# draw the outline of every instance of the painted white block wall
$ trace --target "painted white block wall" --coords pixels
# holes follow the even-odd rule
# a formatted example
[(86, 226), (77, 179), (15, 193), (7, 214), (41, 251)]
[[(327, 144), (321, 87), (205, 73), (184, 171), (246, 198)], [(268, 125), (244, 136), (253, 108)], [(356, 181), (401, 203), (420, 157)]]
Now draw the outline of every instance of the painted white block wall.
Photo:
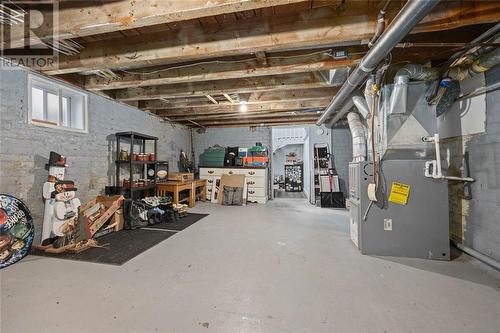
[(190, 131), (182, 127), (172, 128), (170, 124), (160, 122), (160, 119), (135, 108), (89, 93), (89, 133), (80, 133), (37, 126), (28, 123), (28, 72), (24, 70), (0, 70), (0, 184), (1, 192), (11, 194), (24, 200), (28, 205), (34, 218), (36, 230), (36, 241), (40, 235), (43, 215), (42, 187), (47, 178), (48, 172), (45, 168), (50, 151), (55, 151), (67, 156), (69, 164), (67, 171), (67, 179), (74, 180), (78, 190), (77, 194), (83, 203), (99, 194), (103, 194), (105, 186), (114, 184), (115, 165), (114, 163), (115, 141), (114, 133), (122, 131), (135, 131), (159, 137), (158, 146), (158, 159), (170, 161), (171, 170), (177, 170), (177, 162), (180, 149), (190, 152)]

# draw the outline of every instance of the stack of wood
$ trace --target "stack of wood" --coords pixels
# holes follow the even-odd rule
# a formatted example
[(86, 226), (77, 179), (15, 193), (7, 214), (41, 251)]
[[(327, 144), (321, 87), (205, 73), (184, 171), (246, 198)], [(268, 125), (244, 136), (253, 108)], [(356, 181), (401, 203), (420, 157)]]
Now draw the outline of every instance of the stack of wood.
[(50, 253), (62, 253), (66, 252), (75, 253), (80, 253), (92, 247), (96, 247), (97, 243), (96, 239), (106, 234), (122, 230), (124, 225), (123, 204), (124, 196), (98, 196), (84, 205), (80, 206), (79, 211), (80, 236), (78, 241), (58, 248), (56, 248), (51, 244), (46, 246), (40, 245), (33, 245), (34, 248)]
[(86, 238), (96, 238), (104, 235), (105, 234), (123, 229), (123, 214), (122, 205), (124, 200), (123, 196), (99, 196), (80, 207), (80, 215), (83, 220), (81, 224), (83, 227)]

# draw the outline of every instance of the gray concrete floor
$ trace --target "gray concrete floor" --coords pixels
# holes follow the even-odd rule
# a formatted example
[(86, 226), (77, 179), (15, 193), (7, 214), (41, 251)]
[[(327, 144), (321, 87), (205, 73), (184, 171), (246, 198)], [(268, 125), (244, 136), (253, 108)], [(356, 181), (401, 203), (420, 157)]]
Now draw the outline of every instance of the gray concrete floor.
[(154, 247), (120, 267), (30, 256), (1, 272), (1, 332), (296, 332), (500, 332), (500, 275), (467, 256), (463, 255), (451, 262), (361, 256), (348, 239), (348, 218), (346, 212), (313, 207), (304, 200), (279, 199), (264, 205), (251, 205), (244, 207), (224, 207), (211, 204), (199, 204), (193, 211), (212, 214), (203, 220)]

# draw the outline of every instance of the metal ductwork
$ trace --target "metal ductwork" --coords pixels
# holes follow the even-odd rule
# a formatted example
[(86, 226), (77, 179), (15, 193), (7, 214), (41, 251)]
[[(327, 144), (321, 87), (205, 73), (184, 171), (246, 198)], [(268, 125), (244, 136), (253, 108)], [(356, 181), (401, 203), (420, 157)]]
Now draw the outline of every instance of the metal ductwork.
[(407, 76), (411, 80), (422, 81), (426, 81), (438, 79), (440, 77), (440, 73), (439, 69), (435, 68), (426, 67), (422, 65), (418, 64), (408, 64), (403, 67), (399, 69), (395, 76), (396, 78), (400, 76)]
[(353, 158), (352, 162), (362, 162), (366, 160), (366, 144), (365, 129), (361, 121), (358, 113), (354, 112), (350, 112), (347, 116), (349, 126), (352, 137)]
[(364, 119), (367, 119), (371, 117), (370, 110), (366, 100), (361, 96), (356, 95), (352, 97), (353, 102), (355, 106), (358, 110), (361, 115), (362, 115)]
[(353, 100), (350, 97), (346, 102), (340, 109), (339, 111), (333, 118), (330, 122), (329, 125), (331, 127), (340, 120), (349, 112), (351, 111), (354, 106)]
[(476, 60), (470, 64), (464, 65), (455, 66), (451, 68), (448, 73), (448, 76), (455, 80), (462, 81), (477, 74), (485, 72), (496, 65), (500, 64), (500, 48), (498, 48), (493, 51), (482, 55)]
[[(363, 58), (360, 63), (342, 86), (318, 120), (317, 119), (316, 125), (320, 126), (329, 118), (331, 114), (340, 108), (350, 96), (353, 91), (361, 84), (368, 74), (372, 72), (378, 65), (388, 54), (413, 28), (419, 22), (430, 12), (439, 1), (437, 0), (428, 0), (424, 1), (414, 0), (409, 0), (403, 8), (394, 19), (387, 29), (382, 35), (378, 41)], [(343, 115), (334, 117), (339, 120)], [(345, 114), (350, 110), (346, 110)]]

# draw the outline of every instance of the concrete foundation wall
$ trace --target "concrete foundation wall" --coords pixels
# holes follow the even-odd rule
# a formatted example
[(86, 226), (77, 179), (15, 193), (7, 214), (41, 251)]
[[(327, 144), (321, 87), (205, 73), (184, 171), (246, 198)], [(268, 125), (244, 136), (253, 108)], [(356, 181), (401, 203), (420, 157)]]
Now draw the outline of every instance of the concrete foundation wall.
[(177, 162), (180, 149), (190, 152), (190, 131), (181, 127), (172, 128), (170, 124), (160, 122), (158, 118), (139, 110), (90, 93), (88, 106), (89, 132), (85, 134), (58, 129), (52, 129), (29, 124), (28, 119), (28, 72), (21, 70), (0, 71), (0, 184), (1, 192), (11, 194), (24, 200), (31, 210), (36, 226), (36, 241), (41, 233), (44, 205), (42, 198), (42, 185), (46, 181), (48, 172), (45, 168), (50, 151), (56, 151), (66, 156), (69, 164), (66, 174), (66, 178), (74, 181), (78, 189), (77, 196), (84, 202), (99, 194), (103, 194), (104, 187), (114, 183), (115, 167), (114, 161), (115, 143), (114, 133), (122, 131), (135, 131), (159, 137), (158, 146), (158, 159), (170, 161), (170, 170), (177, 170)]
[(332, 142), (331, 149), (332, 153), (334, 156), (334, 166), (336, 169), (339, 176), (339, 181), (341, 189), (345, 196), (348, 196), (349, 183), (348, 185), (349, 177), (349, 164), (352, 160), (352, 138), (349, 129), (344, 127), (336, 127), (331, 130), (331, 138)]
[[(460, 210), (465, 212), (464, 238), (463, 244), (495, 259), (500, 262), (500, 132), (500, 90), (496, 89), (487, 93), (486, 98), (486, 134), (473, 136), (464, 140), (465, 152), (469, 154), (470, 175), (476, 179), (475, 183), (471, 184), (469, 192), (466, 187), (462, 206)], [(486, 85), (490, 86), (500, 81), (500, 67), (486, 73)], [(462, 223), (460, 219), (454, 223)]]

